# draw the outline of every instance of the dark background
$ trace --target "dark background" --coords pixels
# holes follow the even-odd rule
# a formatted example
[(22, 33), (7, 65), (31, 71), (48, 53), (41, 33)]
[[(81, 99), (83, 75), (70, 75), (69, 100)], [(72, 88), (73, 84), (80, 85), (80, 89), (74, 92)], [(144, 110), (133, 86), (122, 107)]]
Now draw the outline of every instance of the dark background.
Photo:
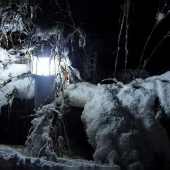
[[(114, 66), (115, 62), (118, 38), (120, 27), (120, 14), (124, 4), (124, 0), (80, 0), (82, 1), (74, 0), (69, 0), (70, 7), (76, 27), (81, 26), (85, 30), (87, 37), (87, 43), (86, 48), (89, 59), (94, 58), (93, 53), (96, 52), (98, 53), (96, 66), (98, 74), (92, 74), (90, 79), (85, 72), (84, 63), (88, 61), (83, 58), (83, 52), (75, 45), (74, 49), (75, 55), (69, 54), (73, 64), (73, 66), (79, 70), (84, 80), (95, 82), (100, 82), (104, 78), (111, 77), (114, 71)], [(152, 1), (144, 0), (131, 0), (130, 6), (129, 17), (128, 44), (128, 53), (127, 69), (137, 69), (139, 65), (139, 61), (146, 41), (150, 34), (152, 29), (156, 22), (156, 16), (157, 12), (162, 10), (165, 2), (167, 3), (167, 6), (163, 12), (167, 12), (169, 9), (169, 0), (150, 0)], [(169, 49), (170, 39), (166, 38), (156, 51), (146, 67), (146, 70), (149, 71), (151, 76), (162, 74), (170, 69), (169, 63), (170, 61), (170, 51)], [(37, 18), (35, 22), (43, 27), (50, 27), (56, 24), (55, 21), (61, 21), (66, 23), (70, 23), (70, 21), (66, 16), (65, 18), (58, 14), (53, 15), (57, 10), (56, 6), (51, 4), (44, 2), (40, 5), (43, 10), (42, 16)], [(161, 22), (154, 31), (146, 48), (142, 62), (150, 56), (156, 46), (167, 33), (170, 29), (170, 18), (168, 14), (166, 18)], [(125, 21), (123, 28), (120, 41), (120, 47), (117, 70), (121, 70), (125, 68), (124, 64), (125, 60)], [(65, 24), (65, 35), (71, 30)], [(65, 9), (64, 1), (56, 1), (59, 2), (63, 2), (61, 6)]]

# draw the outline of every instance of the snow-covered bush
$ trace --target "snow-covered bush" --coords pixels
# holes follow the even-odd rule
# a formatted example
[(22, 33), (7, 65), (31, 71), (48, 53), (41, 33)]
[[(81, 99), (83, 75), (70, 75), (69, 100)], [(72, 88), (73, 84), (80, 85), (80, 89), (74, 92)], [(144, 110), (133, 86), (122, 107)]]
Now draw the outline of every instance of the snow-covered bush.
[(1, 48), (0, 49), (0, 75), (1, 73), (0, 82), (0, 97), (1, 95), (0, 102), (0, 108), (5, 105), (12, 105), (12, 100), (13, 102), (14, 97), (17, 97), (29, 99), (33, 97), (34, 93), (33, 86), (34, 83), (31, 83), (31, 79), (29, 79), (29, 76), (24, 76), (26, 75), (30, 72), (29, 71), (28, 65), (24, 64), (21, 64), (21, 58), (17, 55), (13, 55), (9, 54), (9, 52)]
[(52, 104), (50, 105), (44, 106), (42, 110), (38, 110), (35, 116), (37, 118), (35, 118), (30, 122), (34, 125), (30, 128), (27, 141), (25, 143), (26, 147), (24, 150), (25, 155), (30, 156), (39, 157), (44, 156), (44, 151), (47, 156), (48, 157), (53, 156), (53, 144), (51, 139), (49, 136), (50, 129), (52, 125), (53, 111), (50, 109), (54, 109), (54, 105)]
[[(170, 154), (170, 148), (169, 139), (166, 131), (159, 122), (158, 118), (170, 118), (169, 105), (170, 72), (168, 72), (160, 76), (148, 78), (143, 80), (139, 79), (136, 80), (127, 85), (119, 82), (113, 84), (103, 85), (99, 84), (95, 85), (88, 83), (77, 83), (77, 84), (68, 86), (65, 92), (66, 97), (68, 95), (71, 105), (78, 107), (84, 107), (84, 110), (81, 116), (81, 118), (86, 128), (86, 132), (89, 139), (89, 143), (94, 147), (95, 151), (93, 157), (96, 162), (102, 164), (107, 163), (111, 166), (117, 165), (121, 167), (126, 167), (141, 166), (146, 167), (148, 166), (153, 167), (160, 163), (162, 167), (170, 166), (169, 164)], [(157, 100), (159, 101), (157, 105)]]
[[(63, 115), (69, 111), (69, 103), (67, 99), (67, 98), (62, 97), (62, 93), (60, 93), (58, 98), (57, 98), (50, 104), (44, 106), (40, 109), (38, 109), (34, 115), (29, 115), (35, 117), (31, 122), (33, 126), (30, 128), (29, 133), (27, 139), (25, 143), (25, 148), (23, 153), (27, 156), (39, 157), (43, 157), (48, 160), (51, 160), (56, 161), (57, 157), (58, 156), (62, 157), (64, 153), (65, 154), (69, 154), (69, 143), (65, 129), (65, 127), (63, 119)], [(65, 146), (67, 145), (67, 151), (65, 147)]]

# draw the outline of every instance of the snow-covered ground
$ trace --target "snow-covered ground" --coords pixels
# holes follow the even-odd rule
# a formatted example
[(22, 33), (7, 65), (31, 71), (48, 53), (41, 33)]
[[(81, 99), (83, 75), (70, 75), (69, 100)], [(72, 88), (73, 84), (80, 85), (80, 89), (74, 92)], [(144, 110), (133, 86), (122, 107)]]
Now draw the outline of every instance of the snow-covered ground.
[(83, 160), (79, 159), (72, 159), (67, 157), (59, 158), (58, 158), (54, 161), (48, 161), (42, 158), (31, 157), (27, 157), (22, 154), (22, 150), (21, 147), (16, 148), (9, 146), (4, 145), (0, 145), (0, 167), (39, 167), (61, 167), (103, 167), (105, 166), (100, 166), (95, 163), (92, 161)]

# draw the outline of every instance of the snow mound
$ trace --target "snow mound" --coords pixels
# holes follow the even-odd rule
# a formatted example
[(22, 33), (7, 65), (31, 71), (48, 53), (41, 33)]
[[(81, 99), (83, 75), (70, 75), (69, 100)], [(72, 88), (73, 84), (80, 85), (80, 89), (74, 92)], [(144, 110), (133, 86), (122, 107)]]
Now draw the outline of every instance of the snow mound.
[(170, 82), (169, 83), (170, 72), (163, 75), (149, 78), (142, 80), (141, 78), (134, 81), (127, 85), (119, 82), (114, 84), (102, 85), (101, 84), (95, 85), (88, 83), (78, 83), (67, 88), (65, 92), (73, 106), (82, 107), (84, 108), (81, 118), (85, 125), (89, 143), (95, 148), (95, 152), (93, 156), (96, 163), (101, 164), (109, 164), (110, 166), (131, 167), (154, 167), (159, 164), (163, 167), (169, 166), (170, 158), (170, 145), (167, 133), (163, 127), (159, 122), (159, 118), (169, 118), (170, 116), (169, 94)]

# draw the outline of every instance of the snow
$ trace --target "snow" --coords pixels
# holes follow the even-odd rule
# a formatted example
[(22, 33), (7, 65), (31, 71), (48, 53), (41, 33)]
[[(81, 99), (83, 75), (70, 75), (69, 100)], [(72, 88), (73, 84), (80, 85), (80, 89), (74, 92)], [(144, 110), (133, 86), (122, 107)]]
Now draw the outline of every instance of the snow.
[[(12, 100), (13, 102), (14, 97), (20, 97), (18, 98), (28, 99), (32, 98), (34, 94), (34, 90), (33, 89), (34, 83), (31, 78), (32, 77), (26, 76), (28, 77), (21, 76), (28, 73), (29, 71), (28, 65), (26, 64), (19, 64), (17, 63), (21, 60), (18, 58), (17, 59), (17, 55), (13, 55), (9, 54), (9, 52), (1, 48), (0, 49), (0, 93), (0, 97), (1, 95), (0, 102), (0, 108), (5, 105), (12, 105)], [(15, 91), (16, 89), (16, 93), (14, 93)]]
[(36, 167), (47, 168), (66, 167), (101, 167), (92, 161), (73, 159), (65, 157), (61, 158), (56, 158), (55, 162), (53, 159), (52, 161), (46, 160), (42, 158), (31, 157), (27, 157), (22, 154), (22, 150), (23, 149), (11, 147), (13, 146), (0, 145), (0, 167)]
[(157, 22), (158, 22), (165, 18), (165, 14), (161, 12), (159, 12), (157, 18)]
[[(93, 155), (95, 162), (99, 164), (108, 164), (111, 166), (130, 167), (151, 166), (155, 166), (154, 157), (158, 152), (160, 159), (164, 159), (164, 167), (169, 166), (170, 158), (170, 148), (168, 136), (166, 131), (158, 121), (159, 117), (168, 119), (170, 116), (169, 94), (170, 82), (169, 83), (170, 72), (168, 72), (163, 75), (144, 79), (137, 79), (128, 84), (124, 84), (119, 82), (108, 85), (100, 85), (102, 84), (95, 85), (85, 82), (68, 86), (65, 91), (65, 95), (67, 95), (72, 105), (75, 106), (84, 108), (81, 118), (86, 128), (86, 132), (88, 137), (88, 142), (95, 148), (95, 152)], [(159, 103), (155, 104), (158, 98)]]
[[(0, 145), (0, 166), (13, 166), (34, 167), (38, 166), (42, 167), (46, 166), (53, 167), (100, 167), (104, 166), (117, 167), (140, 167), (155, 166), (156, 163), (154, 159), (155, 155), (162, 159), (164, 167), (170, 166), (170, 146), (167, 133), (163, 127), (159, 122), (159, 119), (170, 119), (170, 71), (162, 75), (150, 77), (145, 79), (136, 79), (128, 84), (125, 84), (114, 79), (112, 84), (95, 84), (84, 82), (66, 85), (64, 91), (58, 93), (58, 97), (50, 104), (43, 106), (41, 109), (37, 110), (35, 115), (29, 115), (35, 117), (32, 121), (32, 126), (28, 135), (23, 152), (7, 146)], [(65, 99), (68, 98), (71, 105), (75, 107), (81, 107), (84, 109), (81, 116), (81, 119), (85, 126), (86, 133), (88, 137), (88, 141), (95, 150), (93, 155), (94, 161), (78, 160), (71, 159), (65, 155), (61, 159), (54, 151), (52, 139), (49, 134), (52, 124), (52, 120), (56, 114), (61, 121), (63, 111), (66, 104)], [(34, 94), (34, 82), (32, 78), (26, 74), (30, 72), (28, 63), (23, 64), (21, 58), (17, 55), (13, 55), (0, 47), (0, 97), (0, 107), (7, 105), (11, 105), (14, 97), (23, 98), (33, 98)], [(58, 136), (61, 146), (63, 140), (62, 136)], [(80, 75), (76, 71), (77, 76)]]
[[(79, 107), (84, 107), (85, 103), (89, 100), (90, 100), (93, 95), (96, 86), (94, 84), (86, 83), (88, 82), (84, 82), (76, 84), (71, 84), (70, 87), (69, 85), (65, 91), (65, 95), (67, 96), (68, 95), (72, 106)], [(73, 100), (77, 97), (74, 96), (79, 96), (79, 99), (77, 100)]]
[[(169, 115), (170, 117), (170, 104), (169, 106), (170, 100), (169, 92), (170, 88), (170, 72), (166, 72), (166, 73), (159, 76), (155, 76), (147, 78), (143, 80), (136, 79), (137, 82), (140, 82), (140, 86), (148, 90), (150, 90), (151, 93), (152, 91), (152, 97), (158, 97), (161, 106), (164, 110), (168, 117)], [(134, 81), (131, 82), (132, 86), (133, 85), (137, 83)]]

